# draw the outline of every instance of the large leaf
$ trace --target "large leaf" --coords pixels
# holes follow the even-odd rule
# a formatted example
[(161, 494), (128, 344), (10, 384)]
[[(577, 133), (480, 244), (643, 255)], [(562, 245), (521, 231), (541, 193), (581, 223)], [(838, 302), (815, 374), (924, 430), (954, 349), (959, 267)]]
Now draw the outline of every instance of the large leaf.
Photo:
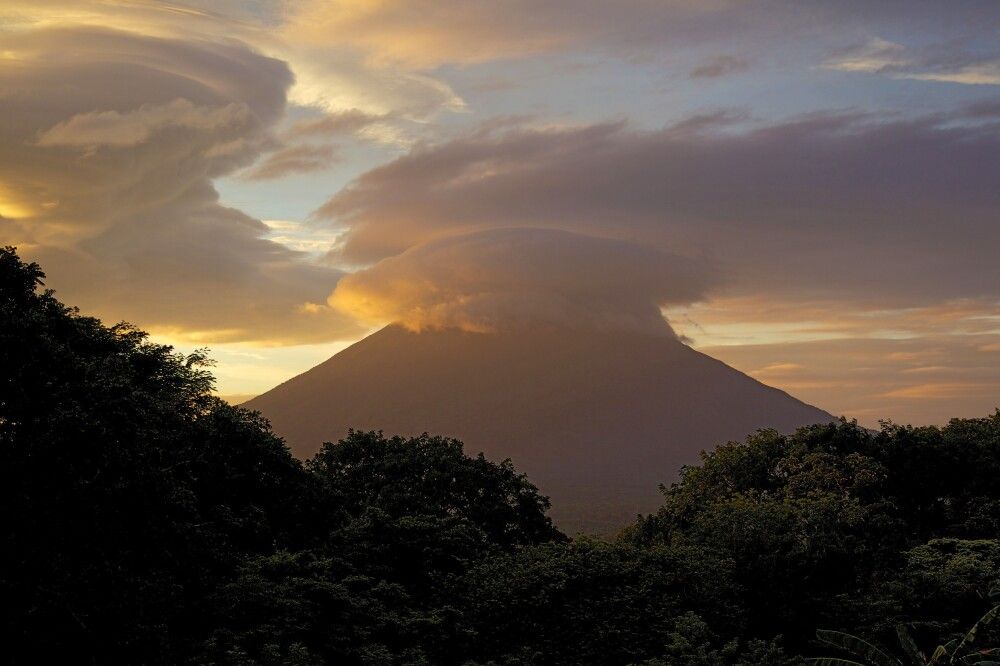
[(964, 648), (971, 645), (975, 640), (979, 629), (987, 626), (993, 622), (1000, 614), (1000, 605), (994, 607), (981, 617), (965, 635), (952, 654), (951, 663), (955, 663), (956, 657), (962, 654)]
[(900, 624), (896, 626), (896, 631), (901, 645), (905, 652), (916, 666), (926, 666), (927, 662), (926, 658), (913, 639), (906, 625)]
[(933, 666), (941, 662), (943, 658), (948, 656), (955, 645), (957, 641), (953, 640), (944, 645), (939, 645), (935, 650), (931, 657), (930, 661), (928, 662), (928, 666)]
[(875, 646), (861, 638), (847, 633), (829, 630), (817, 630), (817, 636), (821, 641), (852, 653), (863, 658), (874, 666), (903, 666), (900, 661), (890, 656)]

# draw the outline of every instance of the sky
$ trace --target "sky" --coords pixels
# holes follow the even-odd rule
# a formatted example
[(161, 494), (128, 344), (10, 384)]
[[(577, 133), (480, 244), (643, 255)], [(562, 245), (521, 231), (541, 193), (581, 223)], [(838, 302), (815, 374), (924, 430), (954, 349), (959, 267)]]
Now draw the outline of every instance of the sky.
[(873, 426), (881, 419), (920, 425), (991, 413), (1000, 398), (1000, 3), (987, 1), (653, 0), (230, 0), (179, 2), (124, 0), (6, 0), (0, 4), (0, 241), (41, 264), (59, 298), (109, 322), (127, 320), (183, 351), (207, 346), (217, 361), (218, 392), (234, 401), (268, 390), (391, 321), (419, 330), (454, 327), (483, 332), (538, 322), (676, 335), (687, 344), (819, 407)]

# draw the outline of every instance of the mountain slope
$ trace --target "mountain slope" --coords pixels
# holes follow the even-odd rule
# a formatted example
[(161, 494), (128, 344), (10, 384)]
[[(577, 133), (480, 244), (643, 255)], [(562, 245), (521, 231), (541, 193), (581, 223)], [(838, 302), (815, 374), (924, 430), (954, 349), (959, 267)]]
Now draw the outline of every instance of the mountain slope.
[(463, 439), (468, 453), (483, 452), (493, 460), (508, 458), (553, 500), (552, 516), (566, 530), (612, 528), (659, 506), (658, 484), (675, 480), (681, 465), (696, 462), (700, 451), (766, 426), (789, 431), (800, 425), (832, 420), (829, 414), (763, 384), (671, 338), (624, 332), (597, 332), (554, 328), (482, 335), (454, 330), (416, 333), (392, 325), (356, 343), (321, 364), (245, 404), (262, 412), (300, 458), (314, 454), (323, 441), (340, 439), (348, 429), (380, 429), (391, 434), (437, 433)]

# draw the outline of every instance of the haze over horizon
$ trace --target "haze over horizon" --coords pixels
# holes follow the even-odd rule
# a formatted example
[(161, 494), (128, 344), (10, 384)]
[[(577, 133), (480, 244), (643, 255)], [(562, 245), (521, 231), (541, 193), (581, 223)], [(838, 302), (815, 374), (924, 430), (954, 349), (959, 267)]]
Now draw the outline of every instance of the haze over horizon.
[(1000, 405), (1000, 8), (996, 3), (731, 1), (479, 3), (383, 0), (212, 2), (11, 0), (0, 9), (0, 241), (42, 265), (59, 297), (108, 322), (128, 320), (184, 350), (208, 346), (218, 361), (219, 393), (249, 397), (266, 391), (392, 321), (414, 330), (449, 328), (485, 332), (543, 323), (671, 336), (807, 403), (873, 425), (882, 419), (925, 424), (985, 414)]

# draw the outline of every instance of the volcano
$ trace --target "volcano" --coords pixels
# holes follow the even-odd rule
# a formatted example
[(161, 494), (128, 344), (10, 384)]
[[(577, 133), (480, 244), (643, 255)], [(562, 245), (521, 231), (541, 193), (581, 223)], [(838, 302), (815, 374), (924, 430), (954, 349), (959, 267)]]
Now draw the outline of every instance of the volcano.
[(426, 432), (460, 438), (470, 454), (481, 452), (494, 461), (510, 458), (552, 501), (551, 517), (564, 531), (606, 531), (656, 509), (662, 501), (657, 485), (677, 480), (681, 466), (698, 462), (700, 452), (765, 427), (787, 432), (801, 425), (832, 421), (831, 415), (764, 384), (682, 343), (674, 337), (622, 331), (598, 331), (551, 327), (495, 333), (473, 333), (456, 329), (414, 332), (393, 324), (367, 337), (307, 371), (244, 404), (263, 413), (300, 459), (313, 455), (324, 441), (336, 441), (351, 428), (407, 435)]

